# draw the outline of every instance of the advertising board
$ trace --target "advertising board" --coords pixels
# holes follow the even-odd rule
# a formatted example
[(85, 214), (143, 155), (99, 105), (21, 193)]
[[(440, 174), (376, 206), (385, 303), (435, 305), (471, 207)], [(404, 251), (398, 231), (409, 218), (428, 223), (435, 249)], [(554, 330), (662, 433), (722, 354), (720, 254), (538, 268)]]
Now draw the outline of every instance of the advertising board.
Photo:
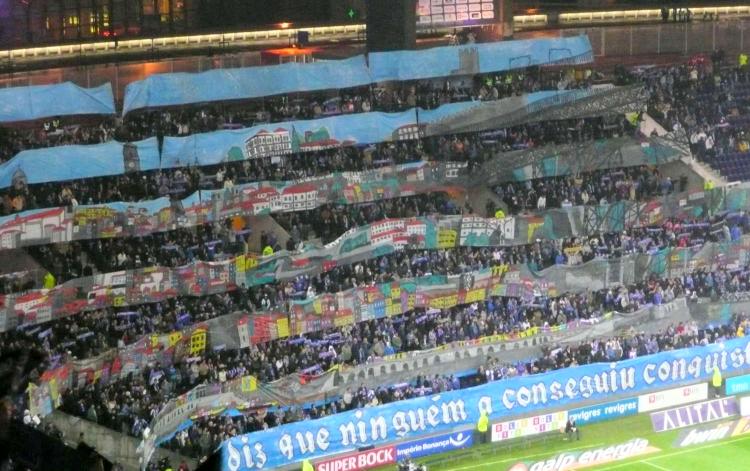
[(731, 437), (741, 436), (750, 433), (750, 419), (744, 418), (736, 421), (718, 423), (710, 427), (696, 428), (682, 431), (678, 436), (673, 447), (680, 448), (691, 446), (701, 445)]
[(691, 403), (707, 399), (708, 395), (708, 383), (701, 383), (694, 385), (686, 386), (642, 395), (638, 397), (638, 410), (640, 413), (653, 411)]
[(395, 449), (392, 445), (368, 450), (339, 457), (321, 462), (316, 464), (316, 471), (358, 471), (395, 463)]
[(683, 428), (723, 419), (735, 416), (739, 413), (736, 398), (734, 396), (693, 404), (682, 407), (651, 413), (651, 419), (654, 431), (661, 432)]
[(536, 416), (513, 420), (492, 424), (491, 431), (491, 441), (493, 442), (513, 439), (523, 437), (564, 429), (568, 418), (568, 411), (562, 411)]
[(739, 403), (740, 415), (744, 417), (750, 417), (750, 396), (746, 396), (739, 399)]
[(576, 409), (570, 410), (568, 414), (569, 419), (575, 421), (577, 425), (581, 425), (633, 415), (638, 413), (638, 398), (630, 398), (628, 399), (601, 404), (597, 404)]
[(725, 393), (728, 395), (733, 395), (746, 393), (750, 392), (750, 373), (749, 375), (745, 375), (728, 378), (725, 381)]
[(469, 431), (461, 431), (448, 434), (444, 434), (395, 445), (396, 453), (396, 460), (399, 461), (408, 458), (417, 458), (434, 454), (452, 451), (473, 446), (473, 434)]
[(508, 469), (508, 471), (560, 471), (585, 468), (604, 464), (627, 459), (641, 455), (660, 451), (659, 449), (649, 445), (648, 440), (637, 438), (625, 443), (613, 446), (605, 447), (584, 451), (565, 452), (546, 460), (534, 462), (523, 462), (517, 463)]
[(442, 25), (462, 25), (481, 24), (496, 21), (495, 2), (490, 0), (418, 0), (416, 4), (417, 12), (417, 26)]

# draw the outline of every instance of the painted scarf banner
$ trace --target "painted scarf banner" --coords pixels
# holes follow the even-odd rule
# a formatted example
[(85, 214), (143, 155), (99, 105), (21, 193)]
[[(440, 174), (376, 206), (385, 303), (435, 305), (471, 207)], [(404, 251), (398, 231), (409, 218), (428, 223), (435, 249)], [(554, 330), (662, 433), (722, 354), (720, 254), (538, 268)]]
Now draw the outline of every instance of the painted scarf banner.
[[(326, 272), (338, 266), (350, 264), (405, 250), (438, 249), (515, 245), (519, 218), (489, 219), (467, 216), (441, 216), (385, 220), (353, 229), (332, 243), (295, 253), (283, 251), (267, 257), (248, 254), (219, 262), (197, 262), (177, 268), (155, 267), (102, 274), (69, 281), (50, 290), (38, 290), (0, 297), (0, 331), (39, 324), (88, 310), (139, 305), (181, 296), (199, 296), (227, 292), (243, 285), (252, 286)], [(413, 281), (403, 281), (335, 295), (329, 294), (290, 304), (289, 323), (292, 333), (297, 334), (404, 312), (415, 307), (445, 308), (493, 296), (518, 296), (525, 297), (591, 290), (631, 283), (651, 276), (676, 277), (701, 269), (712, 270), (717, 267), (738, 268), (750, 263), (750, 235), (733, 242), (705, 243), (699, 247), (671, 248), (651, 253), (594, 261), (574, 266), (558, 265), (539, 271), (525, 266), (496, 265), (494, 282), (488, 280), (487, 274), (450, 279), (435, 277), (418, 281), (422, 285), (429, 283), (436, 286), (427, 297), (418, 295)], [(441, 284), (445, 285), (445, 296), (439, 296)]]
[(505, 380), (463, 390), (417, 398), (386, 405), (342, 413), (320, 419), (289, 424), (229, 439), (222, 446), (222, 469), (229, 471), (268, 469), (354, 450), (361, 447), (382, 445), (393, 441), (447, 431), (454, 427), (474, 425), (484, 410), (494, 420), (512, 417), (592, 400), (603, 400), (612, 394), (635, 393), (710, 378), (714, 365), (726, 373), (745, 371), (750, 365), (750, 338), (739, 338), (719, 344), (666, 352), (616, 363), (603, 363), (569, 368), (542, 374)]

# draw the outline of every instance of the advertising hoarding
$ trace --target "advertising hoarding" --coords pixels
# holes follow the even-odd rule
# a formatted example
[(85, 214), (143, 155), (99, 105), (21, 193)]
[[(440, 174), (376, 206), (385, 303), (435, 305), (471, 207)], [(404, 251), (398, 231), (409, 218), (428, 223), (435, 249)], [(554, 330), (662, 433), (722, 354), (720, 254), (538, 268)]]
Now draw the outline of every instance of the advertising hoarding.
[(658, 410), (708, 399), (708, 383), (702, 383), (694, 385), (686, 386), (642, 395), (638, 397), (638, 410), (640, 413)]
[(655, 452), (660, 450), (650, 445), (648, 440), (637, 438), (624, 443), (613, 446), (599, 448), (586, 451), (575, 451), (562, 453), (549, 459), (536, 462), (520, 462), (512, 466), (508, 471), (562, 471), (576, 469), (581, 469), (627, 459), (637, 456)]
[(498, 15), (495, 4), (502, 0), (417, 0), (417, 27), (434, 26), (455, 26), (488, 24), (497, 22)]
[(343, 456), (321, 462), (316, 464), (316, 471), (351, 471), (364, 470), (389, 464), (395, 463), (395, 449), (392, 445), (387, 447), (382, 447)]
[(728, 395), (733, 395), (746, 393), (750, 393), (750, 375), (743, 375), (725, 379), (725, 393)]
[(749, 417), (750, 415), (750, 396), (746, 396), (739, 399), (739, 403), (740, 415), (744, 417)]
[(570, 410), (568, 414), (569, 419), (575, 421), (577, 425), (581, 425), (633, 415), (638, 413), (638, 398), (630, 398), (623, 400), (601, 404), (597, 404), (576, 409)]
[(462, 431), (425, 438), (396, 445), (396, 460), (399, 461), (408, 458), (418, 458), (429, 455), (447, 452), (469, 447), (473, 446), (473, 434), (469, 431)]
[(651, 414), (651, 418), (654, 431), (661, 432), (683, 428), (732, 417), (738, 414), (737, 402), (734, 396), (718, 399), (653, 413)]
[(697, 428), (681, 431), (674, 444), (674, 447), (681, 448), (691, 446), (701, 445), (731, 437), (736, 437), (750, 433), (750, 419), (745, 418), (734, 421), (719, 423), (709, 427)]
[(568, 411), (562, 411), (542, 415), (513, 420), (492, 424), (491, 431), (491, 442), (507, 440), (535, 435), (552, 431), (564, 429), (568, 418)]

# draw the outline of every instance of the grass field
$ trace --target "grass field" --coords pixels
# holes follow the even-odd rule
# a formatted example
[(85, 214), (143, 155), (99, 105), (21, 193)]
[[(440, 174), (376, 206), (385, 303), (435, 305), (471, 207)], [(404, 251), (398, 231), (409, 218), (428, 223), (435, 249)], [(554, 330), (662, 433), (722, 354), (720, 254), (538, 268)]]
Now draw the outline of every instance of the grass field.
[[(647, 439), (650, 445), (661, 450), (628, 459), (584, 468), (588, 470), (606, 471), (610, 470), (625, 471), (720, 471), (724, 470), (737, 471), (750, 470), (750, 433), (717, 441), (685, 448), (676, 448), (674, 444), (680, 432), (688, 429), (659, 433), (653, 432), (649, 415), (643, 414), (614, 421), (588, 425), (581, 428), (581, 441), (566, 441), (561, 433), (559, 437), (555, 435), (545, 441), (526, 445), (522, 442), (509, 446), (494, 444), (482, 445), (466, 450), (419, 459), (417, 462), (427, 464), (430, 471), (440, 470), (473, 471), (489, 470), (506, 471), (518, 462), (532, 463), (555, 457), (565, 451), (583, 451), (624, 443), (636, 438)], [(699, 427), (705, 428), (722, 422), (717, 422)]]

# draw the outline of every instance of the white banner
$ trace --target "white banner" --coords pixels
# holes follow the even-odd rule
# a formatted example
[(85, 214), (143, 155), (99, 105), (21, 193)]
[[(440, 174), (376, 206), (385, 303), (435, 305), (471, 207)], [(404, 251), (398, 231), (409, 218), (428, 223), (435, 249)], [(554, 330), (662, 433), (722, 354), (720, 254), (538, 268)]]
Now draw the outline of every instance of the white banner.
[(708, 384), (704, 382), (699, 384), (666, 390), (642, 395), (638, 397), (638, 411), (641, 413), (682, 405), (704, 400), (708, 399)]

